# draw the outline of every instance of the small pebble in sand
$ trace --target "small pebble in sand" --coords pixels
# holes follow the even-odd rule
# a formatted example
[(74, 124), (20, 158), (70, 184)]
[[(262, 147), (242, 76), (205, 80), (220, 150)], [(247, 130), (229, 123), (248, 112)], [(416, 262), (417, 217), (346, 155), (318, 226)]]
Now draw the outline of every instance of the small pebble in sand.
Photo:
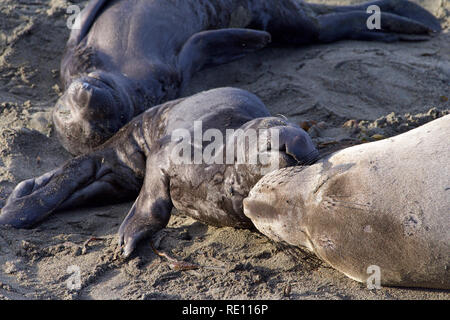
[(385, 136), (381, 134), (375, 134), (370, 137), (375, 140), (380, 140), (385, 139)]
[(17, 272), (17, 268), (15, 264), (12, 262), (11, 261), (7, 261), (4, 265), (4, 267), (3, 269), (6, 274), (12, 274), (16, 272)]
[(72, 249), (72, 255), (74, 256), (78, 256), (82, 255), (82, 247), (78, 246), (74, 246)]
[(328, 127), (327, 123), (323, 121), (322, 121), (318, 123), (317, 122), (317, 127), (320, 127), (318, 128), (324, 129)]
[(62, 95), (62, 92), (58, 84), (54, 84), (56, 85), (52, 86), (52, 88), (57, 95)]
[(21, 244), (23, 249), (26, 250), (32, 250), (36, 249), (36, 246), (30, 242), (25, 240), (22, 240)]
[(292, 289), (290, 282), (289, 284), (288, 282), (283, 291), (283, 296), (285, 297), (289, 297), (291, 293), (291, 289)]
[(354, 119), (353, 119), (346, 121), (342, 126), (342, 127), (347, 128), (357, 128), (358, 126), (358, 121)]
[(303, 129), (303, 130), (308, 131), (312, 126), (317, 124), (317, 122), (313, 120), (308, 120), (300, 122), (299, 126)]

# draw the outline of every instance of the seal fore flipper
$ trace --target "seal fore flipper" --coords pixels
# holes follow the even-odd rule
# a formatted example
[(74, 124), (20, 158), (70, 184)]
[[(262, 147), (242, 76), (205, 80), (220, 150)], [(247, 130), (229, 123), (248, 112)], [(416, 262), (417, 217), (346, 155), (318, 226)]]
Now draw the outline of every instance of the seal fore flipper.
[(183, 82), (187, 83), (191, 76), (196, 72), (207, 66), (212, 66), (222, 64), (241, 58), (247, 54), (263, 48), (271, 41), (271, 36), (268, 32), (249, 29), (231, 28), (227, 29), (223, 29), (204, 31), (197, 33), (190, 37), (181, 50), (178, 56), (178, 61), (179, 69), (183, 71)]
[(319, 39), (322, 42), (331, 42), (343, 39), (365, 40), (392, 41), (402, 40), (402, 35), (429, 35), (432, 31), (429, 27), (414, 20), (388, 13), (381, 12), (381, 29), (368, 30), (366, 23), (369, 16), (366, 12), (351, 12), (337, 13), (320, 16), (319, 21), (320, 26)]
[(173, 205), (170, 196), (168, 179), (154, 163), (153, 161), (147, 159), (146, 169), (146, 173), (143, 186), (140, 193), (119, 229), (119, 246), (124, 245), (123, 252), (123, 257), (128, 257), (134, 250), (138, 242), (142, 239), (151, 235), (165, 227), (169, 221), (171, 212)]
[(417, 4), (407, 0), (377, 0), (356, 5), (346, 6), (332, 6), (308, 3), (309, 6), (319, 15), (324, 15), (332, 13), (337, 13), (362, 12), (366, 12), (368, 7), (375, 5), (379, 7), (381, 12), (388, 13), (415, 21), (430, 28), (434, 32), (440, 32), (442, 28), (435, 16)]
[(64, 165), (37, 178), (33, 178), (22, 182), (13, 191), (1, 211), (0, 218), (0, 225), (9, 225), (16, 228), (30, 228), (57, 210), (69, 208), (86, 204), (101, 197), (105, 199), (112, 199), (116, 200), (124, 197), (129, 193), (116, 183), (111, 171), (103, 163), (101, 156), (85, 155), (73, 159), (69, 161)]
[(31, 227), (52, 213), (62, 205), (64, 201), (70, 197), (74, 192), (82, 186), (90, 182), (93, 177), (95, 177), (96, 165), (94, 161), (87, 156), (83, 156), (70, 161), (63, 166), (40, 177), (27, 180), (20, 183), (14, 190), (7, 200), (5, 207), (3, 207), (0, 216), (0, 225), (9, 225), (18, 228), (27, 228)]
[[(379, 0), (359, 5), (351, 6), (327, 6), (310, 4), (311, 8), (317, 13), (320, 27), (319, 34), (319, 40), (322, 42), (330, 42), (343, 39), (368, 40), (384, 41), (389, 42), (401, 40), (412, 41), (420, 41), (429, 39), (430, 35), (441, 31), (441, 27), (439, 22), (433, 15), (423, 8), (416, 4), (406, 0), (390, 1), (392, 0)], [(381, 29), (370, 30), (367, 26), (367, 22), (371, 14), (366, 11), (371, 6), (377, 6), (380, 10)]]

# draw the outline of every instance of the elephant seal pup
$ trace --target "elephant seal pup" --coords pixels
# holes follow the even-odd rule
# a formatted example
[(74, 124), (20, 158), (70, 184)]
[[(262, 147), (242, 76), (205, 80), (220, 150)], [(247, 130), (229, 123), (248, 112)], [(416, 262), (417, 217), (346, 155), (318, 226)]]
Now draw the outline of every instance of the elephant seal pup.
[(344, 7), (332, 7), (309, 5), (299, 0), (280, 0), (276, 1), (254, 0), (91, 0), (79, 16), (79, 29), (72, 30), (61, 65), (61, 76), (64, 92), (54, 108), (53, 120), (56, 133), (63, 146), (73, 154), (87, 153), (104, 142), (134, 117), (151, 107), (178, 97), (182, 88), (193, 74), (204, 67), (229, 62), (266, 46), (271, 40), (271, 33), (275, 41), (297, 45), (319, 42), (329, 42), (341, 39), (356, 39), (390, 41), (398, 40), (409, 35), (423, 37), (440, 30), (440, 25), (432, 15), (420, 7), (407, 1), (377, 1), (382, 13), (380, 30), (368, 30), (366, 24), (369, 15), (365, 11), (368, 5)]
[[(243, 228), (253, 228), (251, 221), (243, 214), (242, 201), (264, 173), (290, 165), (311, 163), (318, 158), (318, 153), (307, 133), (297, 126), (270, 115), (263, 103), (255, 96), (247, 91), (231, 88), (222, 88), (200, 93), (191, 97), (168, 102), (149, 110), (134, 119), (103, 145), (89, 154), (77, 157), (69, 161), (63, 166), (40, 177), (22, 182), (14, 189), (0, 215), (0, 225), (10, 225), (17, 228), (31, 227), (58, 209), (130, 199), (139, 193), (134, 204), (119, 230), (120, 243), (125, 245), (123, 254), (128, 257), (141, 237), (151, 235), (167, 225), (173, 207), (203, 222), (217, 226), (229, 226)], [(258, 140), (258, 149), (253, 148)]]
[(267, 175), (258, 182), (244, 201), (244, 212), (261, 232), (276, 241), (284, 241), (293, 245), (307, 248), (335, 268), (354, 280), (365, 282), (375, 269), (370, 266), (378, 266), (381, 274), (381, 285), (436, 288), (450, 289), (450, 151), (448, 138), (450, 134), (450, 114), (408, 132), (389, 139), (351, 147), (334, 153), (309, 167), (294, 167), (278, 170)]

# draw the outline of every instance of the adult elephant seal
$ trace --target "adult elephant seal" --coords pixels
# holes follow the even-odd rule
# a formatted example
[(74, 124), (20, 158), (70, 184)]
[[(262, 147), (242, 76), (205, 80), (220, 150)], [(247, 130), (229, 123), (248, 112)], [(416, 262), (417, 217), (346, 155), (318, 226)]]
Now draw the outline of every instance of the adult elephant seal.
[(58, 209), (130, 199), (140, 193), (119, 230), (120, 243), (125, 245), (123, 255), (128, 256), (140, 239), (166, 227), (173, 207), (203, 222), (217, 226), (227, 226), (249, 228), (253, 226), (242, 210), (242, 201), (254, 185), (266, 172), (290, 165), (310, 163), (317, 159), (318, 153), (307, 133), (298, 127), (279, 118), (271, 117), (263, 103), (253, 94), (239, 89), (221, 88), (198, 94), (191, 97), (172, 101), (151, 109), (134, 119), (103, 145), (91, 153), (74, 158), (61, 167), (40, 177), (21, 182), (9, 197), (0, 215), (0, 225), (10, 225), (17, 228), (31, 227)]
[(450, 289), (450, 150), (449, 146), (450, 126), (450, 114), (411, 131), (386, 140), (356, 146), (336, 152), (309, 167), (295, 167), (278, 170), (267, 175), (258, 182), (244, 201), (244, 212), (261, 232), (273, 239), (308, 249), (335, 268), (355, 280), (365, 283), (378, 266), (381, 273), (381, 285), (393, 286), (423, 287)]
[(54, 128), (63, 146), (73, 154), (86, 153), (104, 142), (134, 117), (151, 107), (178, 97), (181, 89), (188, 81), (192, 74), (206, 66), (221, 64), (241, 57), (248, 53), (264, 47), (271, 41), (271, 34), (275, 41), (297, 45), (319, 42), (330, 42), (345, 38), (370, 40), (393, 41), (412, 35), (421, 39), (429, 34), (440, 30), (440, 25), (432, 15), (420, 7), (407, 1), (375, 1), (381, 10), (381, 30), (368, 30), (366, 9), (369, 4), (357, 6), (333, 7), (307, 4), (299, 0), (280, 0), (276, 1), (256, 0), (91, 0), (78, 18), (80, 28), (72, 30), (61, 65), (61, 76), (65, 92), (56, 104), (53, 115)]

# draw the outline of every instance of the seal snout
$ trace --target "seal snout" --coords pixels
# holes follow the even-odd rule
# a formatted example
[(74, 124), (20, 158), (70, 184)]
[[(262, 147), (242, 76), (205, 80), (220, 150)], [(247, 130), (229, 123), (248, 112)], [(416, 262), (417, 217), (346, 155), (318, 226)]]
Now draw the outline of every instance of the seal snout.
[(272, 42), (272, 38), (270, 33), (264, 32), (263, 36), (262, 34), (262, 39), (263, 45), (264, 47), (271, 43)]
[[(305, 229), (302, 211), (302, 201), (291, 196), (292, 192), (292, 187), (284, 184), (279, 184), (283, 179), (279, 180), (276, 171), (267, 175), (260, 180), (250, 192), (248, 197), (244, 199), (243, 204), (244, 213), (252, 222), (259, 231), (273, 240), (280, 242), (283, 241), (289, 244), (305, 247), (312, 250), (304, 230)], [(291, 169), (285, 168), (278, 172)], [(272, 186), (276, 185), (276, 189)]]
[(73, 91), (75, 95), (72, 95), (72, 99), (74, 103), (73, 102), (72, 107), (76, 108), (81, 110), (86, 108), (90, 103), (94, 94), (94, 90), (97, 90), (90, 84), (86, 82), (82, 82), (80, 83), (76, 83)]
[(99, 83), (99, 81), (91, 82), (93, 81), (78, 81), (70, 85), (74, 88), (69, 92), (73, 93), (69, 96), (70, 100), (70, 104), (72, 108), (85, 113), (85, 117), (89, 118), (102, 119), (108, 118), (113, 113), (116, 108), (114, 99), (111, 88)]
[(248, 46), (250, 50), (261, 49), (265, 47), (271, 43), (272, 39), (271, 34), (265, 31), (253, 31), (253, 29), (251, 33), (250, 31), (248, 35), (248, 40), (242, 45), (244, 46)]

